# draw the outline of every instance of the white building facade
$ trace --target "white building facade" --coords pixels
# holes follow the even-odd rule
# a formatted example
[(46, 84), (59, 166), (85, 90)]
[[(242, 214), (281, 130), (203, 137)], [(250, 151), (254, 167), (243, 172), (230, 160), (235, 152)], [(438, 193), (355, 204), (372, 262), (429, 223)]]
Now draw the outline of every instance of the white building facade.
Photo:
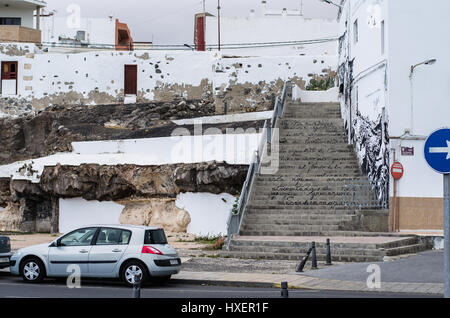
[[(343, 115), (359, 156), (360, 162), (373, 181), (382, 187), (389, 184), (391, 223), (392, 230), (443, 230), (443, 195), (442, 176), (430, 169), (424, 158), (424, 145), (426, 137), (437, 129), (450, 126), (450, 108), (448, 104), (450, 97), (450, 44), (441, 36), (450, 32), (450, 23), (447, 17), (450, 7), (450, 2), (446, 0), (435, 0), (430, 3), (418, 0), (341, 0), (340, 20), (341, 38), (339, 47), (341, 95)], [(404, 176), (395, 183), (388, 170), (395, 160), (404, 166)]]
[(339, 27), (336, 20), (328, 19), (314, 19), (305, 17), (301, 10), (289, 10), (285, 8), (280, 10), (268, 10), (266, 1), (262, 1), (261, 9), (256, 13), (253, 9), (248, 17), (220, 17), (220, 42), (219, 40), (219, 17), (209, 14), (196, 14), (195, 22), (194, 42), (197, 50), (201, 51), (208, 50), (217, 50), (220, 43), (221, 49), (228, 54), (244, 54), (246, 47), (251, 54), (279, 56), (284, 55), (298, 56), (309, 55), (336, 55)]

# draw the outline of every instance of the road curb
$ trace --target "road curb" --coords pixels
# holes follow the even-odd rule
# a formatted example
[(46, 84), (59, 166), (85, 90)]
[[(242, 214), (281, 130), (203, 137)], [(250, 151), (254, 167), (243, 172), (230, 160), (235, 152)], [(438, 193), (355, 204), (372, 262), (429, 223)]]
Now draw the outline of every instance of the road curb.
[(280, 284), (276, 284), (267, 282), (257, 282), (235, 281), (214, 280), (202, 279), (177, 279), (175, 278), (170, 280), (173, 283), (183, 284), (204, 285), (214, 286), (237, 287), (241, 287), (262, 288), (279, 288)]

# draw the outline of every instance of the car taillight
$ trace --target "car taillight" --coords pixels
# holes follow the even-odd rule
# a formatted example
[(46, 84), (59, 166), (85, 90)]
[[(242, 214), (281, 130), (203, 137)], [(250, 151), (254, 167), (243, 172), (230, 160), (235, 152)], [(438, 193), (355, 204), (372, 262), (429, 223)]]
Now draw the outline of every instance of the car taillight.
[(143, 246), (142, 251), (141, 253), (146, 254), (152, 254), (163, 255), (163, 253), (157, 249), (151, 246)]

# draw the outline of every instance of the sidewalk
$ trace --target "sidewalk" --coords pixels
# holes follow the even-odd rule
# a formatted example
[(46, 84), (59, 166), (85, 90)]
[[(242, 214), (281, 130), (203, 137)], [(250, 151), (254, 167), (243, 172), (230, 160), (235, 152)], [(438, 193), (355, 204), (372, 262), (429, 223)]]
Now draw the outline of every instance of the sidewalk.
[[(325, 266), (319, 263), (319, 270), (310, 270), (310, 263), (307, 263), (304, 273), (295, 273), (293, 269), (297, 265), (292, 262), (286, 267), (287, 271), (280, 272), (284, 268), (276, 268), (269, 263), (265, 268), (259, 269), (253, 264), (247, 264), (248, 261), (238, 260), (231, 263), (231, 259), (220, 259), (208, 266), (190, 265), (188, 259), (182, 260), (185, 266), (179, 274), (172, 277), (180, 283), (188, 283), (222, 285), (232, 285), (252, 287), (271, 287), (280, 288), (281, 282), (288, 282), (289, 288), (294, 289), (330, 290), (345, 291), (407, 293), (443, 295), (444, 290), (443, 277), (443, 251), (435, 250), (396, 257), (388, 261), (363, 263), (335, 263), (331, 266)], [(366, 282), (371, 273), (367, 273), (368, 266), (374, 264), (379, 265), (381, 280), (381, 289), (368, 289)], [(269, 272), (270, 267), (273, 266), (273, 271)], [(223, 266), (218, 262), (224, 262)]]
[(381, 289), (369, 289), (365, 282), (351, 281), (344, 281), (327, 279), (307, 276), (302, 274), (268, 274), (236, 273), (214, 272), (189, 272), (183, 271), (178, 274), (173, 276), (173, 280), (178, 283), (216, 285), (227, 285), (253, 287), (261, 287), (280, 288), (281, 282), (287, 282), (290, 289), (330, 290), (345, 291), (376, 292), (408, 293), (427, 294), (439, 294), (443, 295), (445, 285), (437, 283), (413, 283), (381, 282)]

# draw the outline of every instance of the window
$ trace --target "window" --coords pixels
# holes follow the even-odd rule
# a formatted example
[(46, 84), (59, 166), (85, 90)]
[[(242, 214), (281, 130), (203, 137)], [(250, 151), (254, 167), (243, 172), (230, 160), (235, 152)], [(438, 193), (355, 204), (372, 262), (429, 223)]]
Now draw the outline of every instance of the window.
[(85, 41), (86, 39), (86, 32), (84, 31), (77, 31), (76, 38), (77, 41)]
[(20, 26), (21, 24), (21, 18), (16, 18), (4, 17), (0, 17), (0, 25), (16, 25)]
[(385, 20), (381, 21), (381, 54), (383, 55), (385, 52), (385, 21), (383, 21)]
[(145, 233), (144, 244), (167, 244), (167, 239), (165, 235), (164, 230), (160, 229), (156, 230), (147, 230)]
[(86, 246), (91, 245), (92, 241), (93, 238), (97, 230), (97, 228), (84, 228), (86, 229), (75, 230), (77, 231), (72, 232), (60, 239), (60, 245), (63, 246)]
[(358, 20), (355, 20), (354, 25), (354, 31), (353, 29), (354, 37), (354, 44), (358, 43), (359, 38), (357, 37), (359, 37), (358, 30)]
[(131, 237), (131, 232), (129, 231), (119, 229), (109, 228), (101, 228), (96, 243), (96, 245), (128, 245)]

